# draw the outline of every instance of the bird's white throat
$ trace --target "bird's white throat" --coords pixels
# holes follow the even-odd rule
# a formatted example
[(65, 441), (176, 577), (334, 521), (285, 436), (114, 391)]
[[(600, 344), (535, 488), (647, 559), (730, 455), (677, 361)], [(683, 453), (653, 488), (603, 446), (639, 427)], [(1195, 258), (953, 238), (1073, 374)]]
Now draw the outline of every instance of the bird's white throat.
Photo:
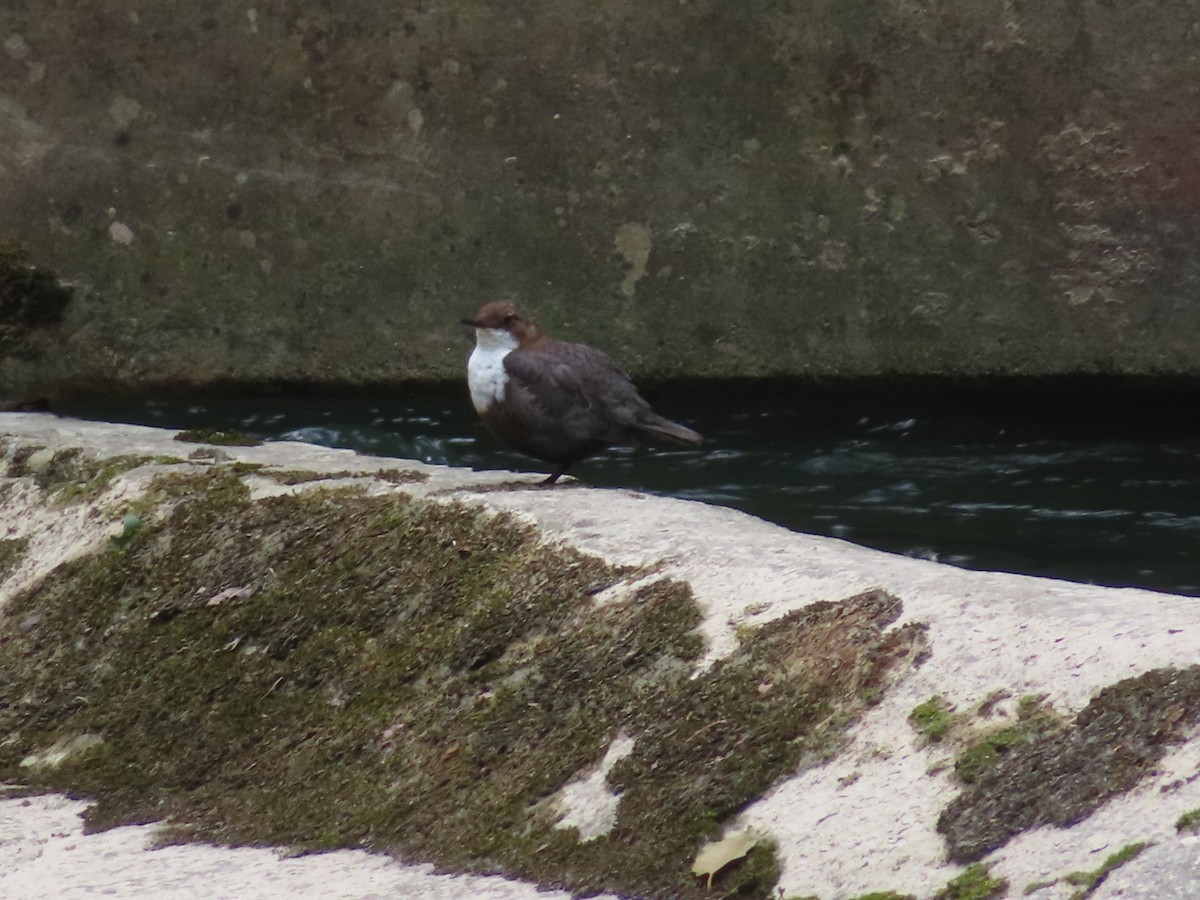
[(476, 328), (476, 345), (468, 361), (468, 384), (472, 402), (477, 412), (482, 413), (493, 404), (504, 399), (507, 376), (503, 364), (504, 358), (518, 347), (518, 340), (507, 329), (493, 328)]

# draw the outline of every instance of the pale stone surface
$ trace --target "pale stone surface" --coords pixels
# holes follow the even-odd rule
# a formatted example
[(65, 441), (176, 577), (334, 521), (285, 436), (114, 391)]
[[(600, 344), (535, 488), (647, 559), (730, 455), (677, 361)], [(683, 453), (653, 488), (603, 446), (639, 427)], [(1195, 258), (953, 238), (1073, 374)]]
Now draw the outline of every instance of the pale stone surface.
[(615, 739), (594, 771), (565, 785), (555, 799), (562, 816), (554, 826), (561, 829), (576, 828), (582, 841), (592, 840), (610, 831), (616, 821), (619, 796), (614, 794), (607, 785), (606, 778), (614, 765), (633, 751), (636, 741), (627, 735), (622, 734)]
[(292, 857), (267, 849), (232, 849), (190, 844), (153, 849), (155, 826), (120, 827), (95, 835), (83, 835), (79, 815), (87, 804), (52, 795), (22, 800), (0, 800), (0, 895), (7, 900), (81, 900), (98, 896), (144, 900), (278, 900), (290, 897), (353, 900), (568, 900), (568, 893), (539, 891), (535, 886), (497, 877), (437, 875), (430, 866), (408, 866), (358, 850)]
[(1193, 835), (1176, 841), (1172, 841), (1149, 847), (1135, 860), (1113, 873), (1093, 896), (1103, 900), (1194, 900), (1200, 892), (1200, 836)]
[[(904, 622), (926, 623), (932, 653), (926, 662), (889, 690), (852, 730), (848, 744), (836, 759), (784, 781), (745, 811), (733, 827), (751, 826), (777, 842), (785, 893), (840, 898), (886, 888), (929, 896), (960, 870), (945, 863), (945, 843), (935, 829), (938, 814), (956, 794), (945, 751), (920, 746), (906, 718), (913, 707), (936, 693), (965, 711), (995, 692), (1044, 695), (1062, 714), (1076, 713), (1104, 686), (1161, 666), (1195, 664), (1200, 658), (1200, 603), (1189, 598), (1002, 574), (971, 572), (788, 531), (736, 511), (629, 492), (565, 486), (550, 490), (526, 489), (539, 477), (500, 472), (476, 473), (283, 442), (255, 448), (226, 448), (232, 459), (328, 472), (406, 468), (429, 474), (426, 482), (399, 485), (376, 481), (371, 490), (475, 503), (537, 523), (549, 540), (562, 540), (622, 564), (659, 564), (659, 572), (688, 580), (703, 611), (708, 665), (735, 649), (737, 628), (757, 626), (818, 600), (840, 600), (869, 588), (883, 588), (902, 599)], [(1022, 834), (984, 860), (1019, 891), (1027, 885), (1098, 867), (1109, 854), (1134, 841), (1152, 840), (1156, 845), (1109, 879), (1095, 897), (1182, 897), (1178, 884), (1195, 884), (1196, 837), (1176, 835), (1173, 823), (1182, 812), (1200, 806), (1200, 739), (1195, 735), (1170, 753), (1140, 785), (1069, 829), (1045, 828)], [(94, 512), (38, 519), (33, 496), (16, 490), (5, 499), (9, 532), (28, 535), (36, 548), (13, 581), (26, 585), (60, 559), (90, 550), (120, 525), (111, 498), (135, 495), (149, 474), (137, 469), (117, 478)], [(194, 447), (171, 440), (172, 431), (61, 420), (43, 414), (0, 414), (0, 433), (27, 445), (88, 447), (99, 452), (187, 455)], [(591, 770), (578, 775), (596, 791), (574, 790), (564, 805), (577, 820), (603, 823), (607, 791)], [(1037, 892), (1045, 900), (1069, 896), (1061, 883)], [(285, 490), (317, 490), (331, 482), (309, 482)], [(258, 477), (254, 482), (265, 494), (270, 480)], [(996, 716), (1014, 715), (1002, 703)]]

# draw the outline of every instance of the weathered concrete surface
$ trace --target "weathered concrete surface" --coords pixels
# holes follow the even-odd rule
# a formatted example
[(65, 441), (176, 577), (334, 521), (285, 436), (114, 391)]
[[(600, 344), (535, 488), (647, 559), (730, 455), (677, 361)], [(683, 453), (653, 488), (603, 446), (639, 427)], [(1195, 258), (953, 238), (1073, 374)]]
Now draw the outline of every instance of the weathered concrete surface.
[(460, 900), (568, 900), (570, 895), (500, 878), (434, 874), (431, 866), (407, 866), (357, 850), (319, 855), (291, 856), (266, 849), (235, 849), (188, 845), (154, 848), (155, 826), (131, 826), (84, 836), (79, 815), (86, 804), (56, 796), (0, 801), (0, 891), (7, 900), (82, 900), (102, 896), (134, 900), (182, 900), (196, 896), (219, 900), (276, 900), (291, 897), (343, 900)]
[(24, 241), (34, 262), (79, 286), (65, 319), (36, 358), (0, 360), (2, 388), (44, 392), (92, 383), (210, 382), (229, 378), (353, 383), (458, 374), (464, 347), (453, 322), (488, 298), (519, 299), (552, 329), (606, 347), (638, 373), (699, 375), (929, 373), (1197, 373), (1196, 153), (1198, 70), (1194, 11), (1188, 2), (1019, 4), (875, 2), (639, 4), (624, 2), (381, 4), (374, 1), (130, 6), (89, 0), (10, 0), (0, 10), (0, 238)]
[[(705, 666), (736, 652), (746, 633), (817, 601), (838, 599), (880, 587), (902, 600), (904, 622), (927, 626), (930, 657), (887, 691), (856, 725), (837, 756), (785, 780), (739, 816), (735, 825), (751, 825), (776, 841), (785, 894), (844, 899), (885, 888), (928, 898), (962, 869), (947, 863), (945, 838), (935, 828), (940, 813), (963, 788), (953, 778), (954, 744), (924, 743), (907, 719), (914, 707), (936, 694), (984, 731), (1016, 721), (1015, 698), (1037, 695), (1063, 717), (1079, 712), (1103, 688), (1165, 666), (1192, 667), (1200, 660), (1200, 606), (1188, 598), (962, 570), (931, 562), (898, 557), (831, 539), (796, 534), (730, 510), (632, 493), (568, 487), (554, 490), (497, 489), (511, 474), (466, 472), (402, 461), (403, 467), (428, 474), (428, 481), (406, 484), (378, 483), (372, 490), (456, 500), (512, 512), (536, 524), (546, 536), (622, 564), (658, 564), (654, 572), (687, 580), (704, 614)], [(1060, 880), (1069, 873), (1095, 870), (1107, 856), (1134, 841), (1153, 845), (1099, 886), (1095, 898), (1190, 896), (1195, 890), (1195, 836), (1174, 829), (1180, 814), (1200, 807), (1200, 733), (1193, 727), (1169, 741), (1169, 750), (1135, 785), (1069, 826), (1030, 829), (982, 858), (994, 874), (1008, 879), (1011, 897), (1030, 884), (1052, 882), (1034, 894), (1047, 900), (1071, 897), (1078, 887)], [(28, 550), (4, 583), (0, 606), (63, 559), (94, 551), (121, 527), (114, 511), (137, 496), (164, 466), (151, 463), (118, 476), (95, 502), (42, 511), (32, 490), (7, 490), (2, 511), (6, 538), (29, 538)], [(83, 448), (89, 453), (184, 457), (192, 447), (171, 440), (172, 431), (61, 420), (41, 414), (0, 415), (0, 434), (12, 447)], [(292, 442), (228, 450), (225, 459), (319, 472), (374, 471), (393, 462)], [(603, 822), (612, 798), (588, 771), (559, 799), (574, 822)], [(322, 488), (338, 481), (282, 485), (259, 472), (245, 475), (260, 496)], [(221, 864), (231, 879), (266, 877), (259, 861), (242, 864), (232, 852)], [(88, 853), (107, 854), (110, 843), (91, 837), (78, 844), (78, 867), (88, 867)], [(46, 837), (0, 835), (0, 845), (23, 852)], [(613, 603), (637, 584), (624, 584), (596, 596), (596, 603)], [(1119, 745), (1100, 749), (1096, 766), (1129, 750)], [(614, 740), (609, 756), (629, 753), (629, 735)], [(1165, 735), (1183, 712), (1168, 710), (1160, 725)], [(378, 865), (365, 862), (363, 879), (378, 877)], [(74, 885), (87, 877), (68, 867)]]

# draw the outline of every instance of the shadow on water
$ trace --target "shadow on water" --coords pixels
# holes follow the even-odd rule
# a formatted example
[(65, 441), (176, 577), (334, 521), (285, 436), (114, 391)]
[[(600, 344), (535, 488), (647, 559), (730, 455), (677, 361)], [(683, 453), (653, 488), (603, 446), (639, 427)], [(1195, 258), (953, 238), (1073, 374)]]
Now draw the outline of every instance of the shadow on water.
[[(703, 431), (709, 442), (697, 451), (664, 446), (614, 450), (577, 466), (572, 473), (591, 485), (620, 486), (739, 508), (790, 528), (958, 565), (1200, 595), (1195, 551), (1200, 532), (1200, 428), (1194, 393), (1164, 390), (1098, 390), (1093, 386), (952, 387), (945, 384), (833, 385), (787, 382), (662, 384), (644, 391), (661, 412)], [(292, 439), (443, 464), (484, 468), (536, 469), (535, 463), (505, 450), (479, 425), (461, 384), (426, 384), (352, 393), (224, 392), (80, 400), (55, 405), (62, 415), (173, 427), (235, 428), (270, 439)]]

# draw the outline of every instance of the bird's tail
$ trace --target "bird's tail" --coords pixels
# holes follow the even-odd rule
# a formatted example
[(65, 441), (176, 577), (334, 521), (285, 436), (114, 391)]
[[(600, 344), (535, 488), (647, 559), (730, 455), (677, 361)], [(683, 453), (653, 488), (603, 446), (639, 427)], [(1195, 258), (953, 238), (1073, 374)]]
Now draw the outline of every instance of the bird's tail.
[(681, 424), (670, 421), (651, 412), (636, 425), (637, 430), (645, 436), (650, 437), (657, 435), (666, 437), (677, 442), (694, 446), (699, 444), (703, 441), (703, 437), (695, 431)]

